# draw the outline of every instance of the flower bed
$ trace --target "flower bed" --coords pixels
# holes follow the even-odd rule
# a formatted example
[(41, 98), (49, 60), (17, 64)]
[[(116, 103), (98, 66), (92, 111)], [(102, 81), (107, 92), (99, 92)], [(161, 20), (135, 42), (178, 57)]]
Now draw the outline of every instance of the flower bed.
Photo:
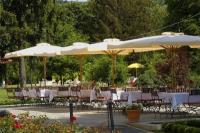
[[(75, 124), (63, 124), (57, 121), (49, 123), (48, 120), (49, 119), (45, 116), (41, 116), (35, 117), (37, 116), (31, 116), (27, 113), (16, 116), (12, 114), (8, 114), (4, 112), (4, 116), (2, 117), (0, 117), (0, 133), (42, 133), (107, 133), (110, 131), (104, 127), (96, 128), (89, 128), (91, 127), (86, 128), (82, 128)], [(115, 133), (119, 133), (119, 131), (115, 131)]]
[(182, 121), (167, 123), (162, 124), (162, 130), (166, 133), (200, 133), (200, 120), (191, 120), (187, 121)]

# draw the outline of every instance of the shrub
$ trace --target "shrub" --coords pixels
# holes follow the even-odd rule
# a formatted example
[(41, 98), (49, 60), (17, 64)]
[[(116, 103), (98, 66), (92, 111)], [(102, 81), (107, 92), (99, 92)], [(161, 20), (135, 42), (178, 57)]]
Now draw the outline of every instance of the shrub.
[(132, 105), (128, 105), (126, 108), (126, 110), (141, 110), (143, 108), (142, 104), (134, 103)]
[(177, 130), (176, 129), (177, 133), (184, 133), (184, 131), (187, 126), (185, 125), (183, 125), (179, 124)]
[(184, 131), (184, 133), (193, 133), (194, 128), (192, 127), (186, 127)]
[(193, 133), (200, 133), (200, 128), (194, 128), (192, 132)]
[(187, 121), (187, 123), (188, 126), (196, 127), (200, 127), (200, 121), (198, 120), (191, 120)]
[(173, 123), (166, 123), (165, 125), (164, 123), (162, 127), (165, 132), (170, 132), (173, 125)]

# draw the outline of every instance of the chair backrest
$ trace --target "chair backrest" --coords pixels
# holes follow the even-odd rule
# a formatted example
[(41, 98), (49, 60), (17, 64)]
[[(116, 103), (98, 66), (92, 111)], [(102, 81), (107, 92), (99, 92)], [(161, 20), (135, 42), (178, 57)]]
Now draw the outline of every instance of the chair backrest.
[(190, 91), (190, 95), (200, 95), (200, 90), (196, 89)]
[(14, 91), (15, 96), (20, 96), (18, 97), (23, 96), (22, 91), (22, 89), (20, 88), (15, 88)]
[(92, 90), (80, 90), (80, 96), (83, 97), (90, 97), (91, 93)]
[(109, 91), (109, 87), (100, 87), (100, 90), (103, 91)]
[(59, 88), (58, 86), (58, 91), (69, 91), (69, 87), (64, 86), (60, 86)]
[(14, 89), (12, 88), (5, 88), (7, 93), (8, 98), (9, 97), (14, 96)]
[(29, 89), (29, 97), (33, 98), (37, 98), (38, 97), (37, 92), (35, 88), (31, 88), (33, 89)]
[(115, 89), (109, 89), (111, 93), (113, 93), (117, 94), (117, 90)]
[(159, 92), (166, 92), (167, 90), (167, 88), (165, 87), (160, 87), (158, 88)]
[(80, 96), (80, 94), (81, 86), (71, 86), (71, 90), (70, 88), (71, 92), (71, 96)]
[(142, 93), (150, 93), (152, 89), (150, 88), (145, 87), (143, 88), (142, 89)]

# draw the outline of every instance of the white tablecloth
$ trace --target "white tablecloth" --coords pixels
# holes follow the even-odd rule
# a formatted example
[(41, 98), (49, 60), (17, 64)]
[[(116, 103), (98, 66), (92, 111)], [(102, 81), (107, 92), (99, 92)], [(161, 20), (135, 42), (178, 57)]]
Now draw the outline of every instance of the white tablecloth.
[(142, 96), (142, 92), (140, 91), (129, 91), (128, 94), (128, 104), (132, 104), (133, 101), (141, 100)]
[(124, 92), (123, 90), (117, 90), (116, 93), (112, 93), (112, 99), (113, 101), (118, 100), (120, 100), (122, 95)]
[(200, 95), (189, 95), (188, 102), (191, 103), (200, 103)]
[(189, 93), (171, 93), (161, 92), (163, 93), (158, 93), (159, 98), (161, 98), (165, 101), (163, 102), (170, 102), (172, 105), (172, 109), (176, 110), (178, 106), (184, 103), (187, 103), (188, 101)]

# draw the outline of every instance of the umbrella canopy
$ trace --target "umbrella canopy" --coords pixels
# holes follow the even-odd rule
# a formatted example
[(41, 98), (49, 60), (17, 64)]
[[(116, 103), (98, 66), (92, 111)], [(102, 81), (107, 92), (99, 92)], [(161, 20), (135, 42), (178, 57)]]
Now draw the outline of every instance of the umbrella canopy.
[(35, 46), (28, 48), (16, 51), (9, 53), (6, 54), (5, 57), (6, 58), (24, 57), (25, 56), (36, 56), (49, 57), (61, 54), (59, 53), (62, 48), (62, 47), (51, 45), (47, 43), (40, 43)]
[(129, 65), (128, 68), (143, 68), (145, 66), (139, 63), (133, 63)]
[(139, 63), (133, 63), (129, 65), (128, 68), (135, 68), (136, 72), (135, 70), (135, 75), (137, 78), (137, 72), (138, 74), (137, 69), (139, 68), (143, 68), (145, 66)]
[(62, 54), (60, 55), (81, 55), (94, 54), (92, 52), (88, 51), (89, 44), (88, 43), (80, 42), (75, 42), (77, 43), (73, 43), (73, 45), (67, 46), (62, 49), (60, 53)]
[(192, 48), (200, 48), (200, 37), (198, 36), (185, 35), (182, 33), (176, 33), (166, 32), (161, 35), (155, 36), (146, 37), (142, 38), (129, 40), (125, 41), (121, 44), (117, 45), (113, 45), (111, 44), (107, 47), (110, 49), (121, 49), (138, 48), (145, 48), (149, 49), (151, 48), (152, 50), (157, 49), (162, 49), (174, 46), (174, 47), (189, 46)]
[(35, 44), (37, 45), (29, 48), (28, 48), (16, 51), (9, 53), (8, 52), (5, 56), (5, 58), (14, 58), (18, 57), (33, 56), (44, 57), (44, 73), (45, 87), (46, 85), (46, 58), (49, 57), (57, 55), (60, 55), (60, 50), (61, 52), (62, 47), (51, 45), (47, 43), (38, 43), (40, 44)]

